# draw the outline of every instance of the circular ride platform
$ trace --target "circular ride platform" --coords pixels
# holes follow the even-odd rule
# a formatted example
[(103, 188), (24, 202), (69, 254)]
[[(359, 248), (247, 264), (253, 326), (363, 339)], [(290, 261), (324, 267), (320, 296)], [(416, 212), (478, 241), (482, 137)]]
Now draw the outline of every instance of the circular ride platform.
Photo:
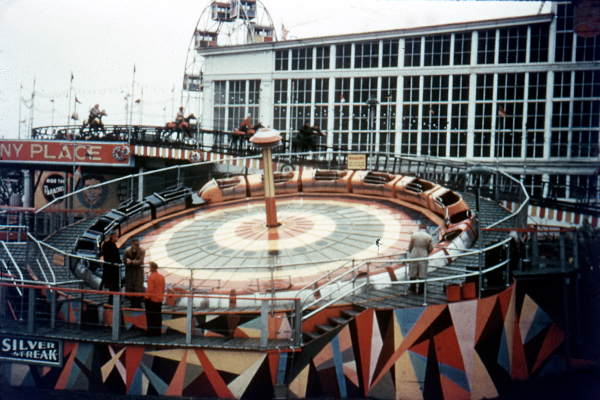
[(297, 290), (341, 267), (352, 268), (352, 259), (356, 262), (369, 258), (383, 258), (407, 251), (411, 233), (417, 231), (420, 225), (426, 225), (431, 233), (444, 223), (430, 211), (398, 200), (356, 195), (296, 194), (277, 197), (278, 228), (266, 227), (264, 199), (247, 199), (228, 202), (181, 212), (157, 221), (137, 232), (146, 251), (146, 262), (153, 261), (159, 265), (169, 284), (189, 288), (191, 278), (195, 291), (229, 294), (234, 290), (240, 294), (276, 290)]

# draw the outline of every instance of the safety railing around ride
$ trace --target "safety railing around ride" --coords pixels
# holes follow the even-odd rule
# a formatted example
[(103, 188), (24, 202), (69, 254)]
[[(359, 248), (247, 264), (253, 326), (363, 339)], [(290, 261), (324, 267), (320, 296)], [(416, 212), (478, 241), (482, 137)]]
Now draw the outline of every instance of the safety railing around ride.
[[(333, 277), (326, 283), (320, 286), (322, 297), (312, 300), (302, 291), (310, 285), (288, 297), (269, 297), (231, 296), (167, 292), (164, 313), (172, 314), (170, 319), (185, 318), (185, 329), (171, 330), (175, 334), (185, 335), (185, 344), (191, 344), (194, 338), (203, 337), (206, 330), (208, 336), (215, 335), (237, 337), (228, 328), (226, 332), (199, 324), (196, 317), (210, 315), (214, 318), (225, 310), (228, 315), (239, 313), (247, 318), (260, 319), (260, 347), (266, 347), (268, 338), (286, 339), (293, 346), (301, 345), (302, 322), (358, 290), (364, 291), (367, 297), (366, 308), (369, 308), (369, 288), (378, 284), (376, 277), (370, 274), (378, 264), (396, 262), (404, 264), (405, 279), (385, 284), (390, 285), (403, 285), (405, 295), (409, 284), (424, 282), (425, 287), (423, 305), (427, 305), (428, 285), (455, 281), (480, 274), (486, 274), (509, 265), (509, 258), (481, 271), (466, 271), (447, 266), (438, 268), (453, 272), (453, 275), (442, 277), (427, 277), (422, 280), (407, 280), (407, 266), (408, 262), (423, 260), (427, 258), (411, 259), (399, 258), (395, 260), (362, 260), (339, 276)], [(82, 279), (52, 283), (28, 280), (3, 273), (0, 282), (1, 289), (0, 310), (3, 317), (10, 320), (9, 309), (15, 323), (26, 323), (26, 333), (35, 334), (38, 326), (53, 331), (71, 327), (88, 330), (96, 328), (103, 329), (105, 340), (120, 341), (123, 337), (124, 327), (132, 322), (132, 313), (140, 311), (123, 306), (124, 298), (143, 297), (144, 293), (127, 293), (85, 289)], [(129, 339), (147, 334), (147, 322), (139, 321), (132, 323), (141, 331), (126, 335)], [(508, 239), (485, 250), (501, 246), (509, 253)], [(290, 331), (278, 329), (275, 335), (269, 326), (290, 326)], [(325, 294), (327, 287), (341, 282), (343, 284)], [(353, 288), (336, 297), (345, 286), (350, 284)], [(10, 289), (21, 290), (20, 296), (11, 296)], [(111, 306), (104, 301), (105, 295), (113, 298)], [(276, 323), (277, 318), (287, 320), (287, 324)], [(476, 251), (466, 251), (464, 256), (473, 255)], [(102, 312), (98, 313), (97, 305), (102, 305)], [(222, 307), (222, 303), (229, 303), (231, 307)], [(4, 321), (5, 330), (11, 326)], [(509, 270), (505, 280), (508, 286)], [(246, 330), (242, 337), (249, 336)], [(92, 316), (98, 316), (98, 321)]]
[[(503, 271), (503, 284), (507, 286), (512, 275), (531, 271), (530, 265), (514, 267), (514, 254), (511, 247), (515, 243), (510, 237), (500, 242), (481, 250), (465, 250), (463, 254), (439, 255), (434, 257), (410, 259), (401, 254), (385, 259), (345, 260), (341, 269), (331, 271), (320, 279), (309, 283), (296, 292), (276, 294), (275, 275), (260, 296), (225, 296), (191, 292), (187, 293), (167, 292), (165, 304), (169, 304), (165, 312), (185, 318), (185, 327), (186, 343), (191, 343), (193, 337), (201, 337), (202, 333), (194, 330), (199, 315), (217, 315), (225, 309), (228, 314), (235, 313), (237, 309), (254, 309), (254, 318), (260, 318), (261, 324), (261, 347), (269, 336), (266, 330), (270, 323), (281, 327), (268, 318), (286, 318), (291, 329), (287, 332), (278, 331), (278, 338), (290, 336), (288, 341), (296, 345), (300, 343), (302, 323), (329, 306), (347, 302), (346, 298), (358, 292), (367, 297), (362, 307), (369, 308), (371, 301), (377, 298), (370, 293), (378, 287), (402, 287), (396, 291), (399, 296), (406, 295), (408, 285), (424, 283), (423, 306), (428, 304), (428, 287), (435, 285), (442, 286), (482, 275), (487, 276)], [(144, 296), (139, 294), (84, 289), (83, 280), (72, 280), (60, 282), (43, 282), (24, 279), (24, 275), (14, 259), (11, 267), (2, 272), (2, 284), (7, 288), (13, 288), (16, 293), (8, 300), (9, 290), (2, 290), (2, 316), (22, 323), (26, 320), (28, 333), (34, 333), (38, 322), (43, 327), (53, 330), (64, 326), (109, 329), (111, 334), (105, 334), (106, 340), (120, 340), (124, 328), (123, 319), (116, 316), (138, 312), (123, 306), (122, 297)], [(569, 268), (578, 264), (577, 248), (578, 240), (576, 230), (551, 227), (521, 231), (529, 236), (528, 242), (537, 247), (522, 247), (517, 255), (519, 261), (537, 257), (548, 260), (552, 264), (557, 258), (550, 252), (559, 248), (561, 271), (568, 272)], [(438, 267), (424, 279), (410, 280), (407, 275), (408, 264), (412, 261), (433, 260), (452, 257), (455, 263)], [(458, 259), (478, 255), (480, 251), (495, 258), (494, 263), (486, 263), (486, 267), (474, 270), (453, 267)], [(383, 270), (391, 264), (402, 264), (395, 270), (405, 278), (390, 282), (378, 280), (377, 270)], [(71, 264), (73, 259), (102, 264), (103, 261), (65, 253), (40, 241), (39, 246), (56, 251), (66, 258), (66, 263)], [(90, 321), (85, 315), (98, 315), (93, 306), (103, 305), (109, 313), (103, 312), (110, 320)], [(105, 306), (105, 297), (112, 294), (115, 299), (112, 306)], [(128, 338), (144, 335), (145, 326), (138, 324), (141, 331), (136, 334), (128, 333)], [(63, 315), (72, 315), (66, 320), (57, 320), (59, 308)], [(317, 285), (320, 295), (317, 299), (310, 290)], [(206, 332), (223, 336), (224, 332), (216, 332), (209, 327)], [(446, 276), (434, 276), (436, 271), (444, 271)], [(87, 314), (79, 311), (86, 309), (85, 303), (91, 310)], [(280, 266), (266, 266), (274, 271)], [(553, 267), (541, 262), (544, 268)], [(38, 305), (43, 305), (40, 312)]]
[[(408, 273), (410, 262), (426, 261), (430, 262), (434, 257), (409, 258), (407, 252), (394, 260), (364, 260), (322, 285), (318, 285), (318, 280), (311, 282), (298, 291), (302, 303), (304, 315), (303, 319), (307, 319), (318, 313), (324, 309), (360, 291), (366, 298), (365, 305), (369, 308), (372, 287), (383, 286), (393, 287), (398, 286), (403, 286), (402, 290), (397, 291), (397, 295), (407, 295), (409, 291), (409, 285), (423, 284), (423, 306), (428, 305), (428, 285), (435, 283), (444, 284), (458, 281), (471, 277), (485, 276), (501, 268), (505, 267), (506, 287), (510, 284), (511, 272), (508, 268), (510, 261), (510, 237), (500, 242), (481, 250), (466, 250), (461, 254), (443, 255), (437, 254), (434, 259), (451, 259), (455, 261), (460, 258), (477, 255), (481, 252), (486, 253), (499, 247), (504, 249), (506, 253), (506, 258), (493, 265), (475, 270), (471, 270), (456, 268), (451, 264), (428, 269), (424, 279), (409, 279)], [(375, 270), (384, 268), (392, 264), (400, 265), (405, 279), (382, 283), (377, 281), (377, 275), (372, 274)], [(452, 273), (442, 277), (431, 277), (427, 275), (436, 271), (443, 271)], [(319, 298), (315, 298), (314, 294), (317, 289), (320, 294)], [(478, 297), (481, 298), (481, 290)], [(336, 270), (329, 273), (336, 273)]]
[[(160, 146), (201, 150), (236, 156), (248, 156), (258, 153), (248, 142), (247, 138), (240, 138), (232, 132), (203, 129), (195, 125), (191, 126), (187, 135), (182, 131), (177, 131), (165, 126), (117, 125), (105, 125), (104, 130), (87, 128), (83, 129), (79, 126), (53, 126), (37, 127), (32, 130), (32, 139), (41, 140), (73, 140), (126, 142), (133, 145)], [(552, 182), (542, 181), (541, 186), (532, 200), (537, 204), (564, 209), (576, 209), (582, 212), (589, 212), (597, 215), (600, 211), (599, 188), (593, 185), (573, 189), (573, 201), (557, 198), (560, 191)], [(274, 149), (274, 153), (285, 155), (290, 163), (308, 158), (313, 162), (322, 162), (328, 159), (338, 161), (338, 165), (345, 164), (348, 146), (331, 145), (316, 143), (313, 150), (317, 151), (305, 152), (288, 132), (282, 132), (284, 139), (281, 147)], [(356, 144), (350, 153), (366, 155), (368, 169), (393, 171), (401, 160), (413, 160), (421, 165), (435, 164), (436, 157), (420, 157), (383, 151), (371, 152), (360, 151)], [(460, 160), (446, 159), (444, 163), (465, 164)], [(327, 157), (317, 157), (316, 153), (327, 154)], [(494, 184), (492, 192), (498, 191)], [(487, 165), (497, 164), (495, 160)]]
[[(170, 342), (180, 342), (176, 336), (185, 336), (184, 344), (196, 343), (204, 337), (212, 339), (219, 337), (226, 339), (257, 339), (255, 345), (247, 343), (246, 347), (267, 348), (271, 339), (280, 347), (300, 346), (302, 329), (300, 299), (291, 297), (278, 298), (276, 306), (269, 306), (275, 300), (246, 297), (212, 296), (197, 294), (167, 294), (168, 302), (179, 298), (177, 306), (164, 305), (161, 311), (142, 312), (138, 309), (125, 307), (124, 303), (137, 297), (144, 298), (144, 293), (113, 292), (83, 289), (83, 282), (79, 280), (60, 282), (52, 284), (20, 279), (2, 274), (0, 278), (0, 311), (3, 321), (1, 329), (6, 332), (33, 334), (43, 332), (67, 338), (78, 338), (73, 328), (89, 331), (96, 329), (95, 340), (120, 341), (126, 335), (128, 340), (146, 336), (154, 327), (161, 332), (170, 334)], [(198, 304), (217, 299), (229, 302), (234, 301), (239, 305), (224, 312), (200, 308)], [(223, 314), (227, 316), (237, 315), (240, 321), (238, 327), (208, 323)], [(148, 316), (152, 317), (159, 313), (170, 316), (171, 324), (155, 324), (148, 320)], [(112, 296), (112, 304), (101, 304), (102, 310), (98, 311), (98, 304), (88, 299)], [(247, 329), (239, 326), (251, 320), (257, 320), (259, 328)], [(28, 294), (19, 298), (11, 294), (11, 288)], [(184, 320), (186, 324), (172, 324), (173, 320)], [(21, 301), (21, 309), (14, 305), (15, 300)], [(73, 284), (81, 286), (77, 288), (66, 287)], [(132, 319), (132, 312), (138, 317)]]

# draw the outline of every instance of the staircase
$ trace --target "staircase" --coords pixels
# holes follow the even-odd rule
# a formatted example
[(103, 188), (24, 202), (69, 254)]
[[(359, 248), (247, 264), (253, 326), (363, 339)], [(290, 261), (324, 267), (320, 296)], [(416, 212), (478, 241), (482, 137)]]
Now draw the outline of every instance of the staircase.
[(355, 309), (349, 310), (341, 310), (339, 317), (329, 317), (327, 323), (328, 324), (319, 324), (315, 325), (315, 331), (311, 331), (303, 332), (304, 343), (307, 343), (311, 341), (320, 337), (336, 328), (346, 324), (365, 309), (361, 307), (356, 307)]

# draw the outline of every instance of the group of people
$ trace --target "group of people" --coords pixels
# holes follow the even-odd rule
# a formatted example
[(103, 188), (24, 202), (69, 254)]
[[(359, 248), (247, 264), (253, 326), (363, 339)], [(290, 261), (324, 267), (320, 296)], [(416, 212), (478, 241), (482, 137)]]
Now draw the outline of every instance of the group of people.
[[(128, 296), (131, 307), (140, 308), (143, 299), (145, 303), (148, 333), (154, 336), (160, 335), (162, 331), (162, 303), (164, 299), (165, 279), (163, 275), (158, 272), (158, 265), (153, 262), (149, 262), (150, 272), (147, 281), (147, 286), (144, 291), (144, 265), (145, 251), (140, 245), (140, 240), (136, 238), (132, 239), (131, 246), (124, 251), (122, 259), (117, 245), (118, 235), (114, 232), (108, 235), (108, 240), (103, 244), (101, 253), (104, 263), (102, 279), (102, 286), (112, 292), (119, 292), (121, 287), (121, 264), (125, 264), (125, 280), (124, 284), (126, 293), (145, 293), (144, 297), (140, 295)], [(113, 303), (113, 294), (110, 294), (107, 301), (109, 305)]]

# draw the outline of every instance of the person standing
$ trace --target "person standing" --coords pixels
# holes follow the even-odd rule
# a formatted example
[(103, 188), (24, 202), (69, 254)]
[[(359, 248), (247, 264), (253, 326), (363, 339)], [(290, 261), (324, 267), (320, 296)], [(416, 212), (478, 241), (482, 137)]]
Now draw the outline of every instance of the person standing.
[[(140, 247), (140, 242), (138, 238), (134, 238), (132, 241), (132, 246), (126, 249), (123, 255), (123, 262), (125, 265), (125, 284), (126, 292), (131, 293), (143, 293), (144, 291), (143, 283), (144, 277), (143, 273), (144, 271), (143, 266), (145, 254), (145, 250)], [(130, 296), (129, 298), (132, 307), (137, 308), (141, 307), (141, 303), (142, 299), (141, 296)]]
[(145, 298), (145, 304), (148, 334), (155, 336), (159, 336), (162, 331), (162, 305), (164, 297), (165, 287), (165, 279), (163, 275), (158, 272), (158, 265), (152, 261), (150, 264), (150, 274), (147, 280), (147, 286)]
[[(410, 258), (420, 258), (427, 257), (434, 248), (433, 239), (426, 231), (426, 227), (422, 225), (419, 231), (412, 234), (409, 246)], [(410, 262), (409, 269), (409, 276), (411, 280), (420, 279), (425, 279), (427, 275), (428, 263), (427, 259), (422, 261), (416, 261)], [(424, 293), (423, 283), (419, 283), (417, 293), (420, 294)], [(410, 290), (414, 293), (415, 291), (415, 284), (413, 283)]]
[[(112, 292), (117, 292), (120, 288), (120, 280), (121, 268), (120, 270), (121, 259), (118, 247), (116, 243), (118, 238), (117, 232), (112, 232), (108, 234), (107, 239), (102, 247), (101, 258), (105, 263), (103, 264), (102, 281), (102, 286)], [(108, 298), (107, 303), (113, 305), (113, 295), (111, 294)]]

